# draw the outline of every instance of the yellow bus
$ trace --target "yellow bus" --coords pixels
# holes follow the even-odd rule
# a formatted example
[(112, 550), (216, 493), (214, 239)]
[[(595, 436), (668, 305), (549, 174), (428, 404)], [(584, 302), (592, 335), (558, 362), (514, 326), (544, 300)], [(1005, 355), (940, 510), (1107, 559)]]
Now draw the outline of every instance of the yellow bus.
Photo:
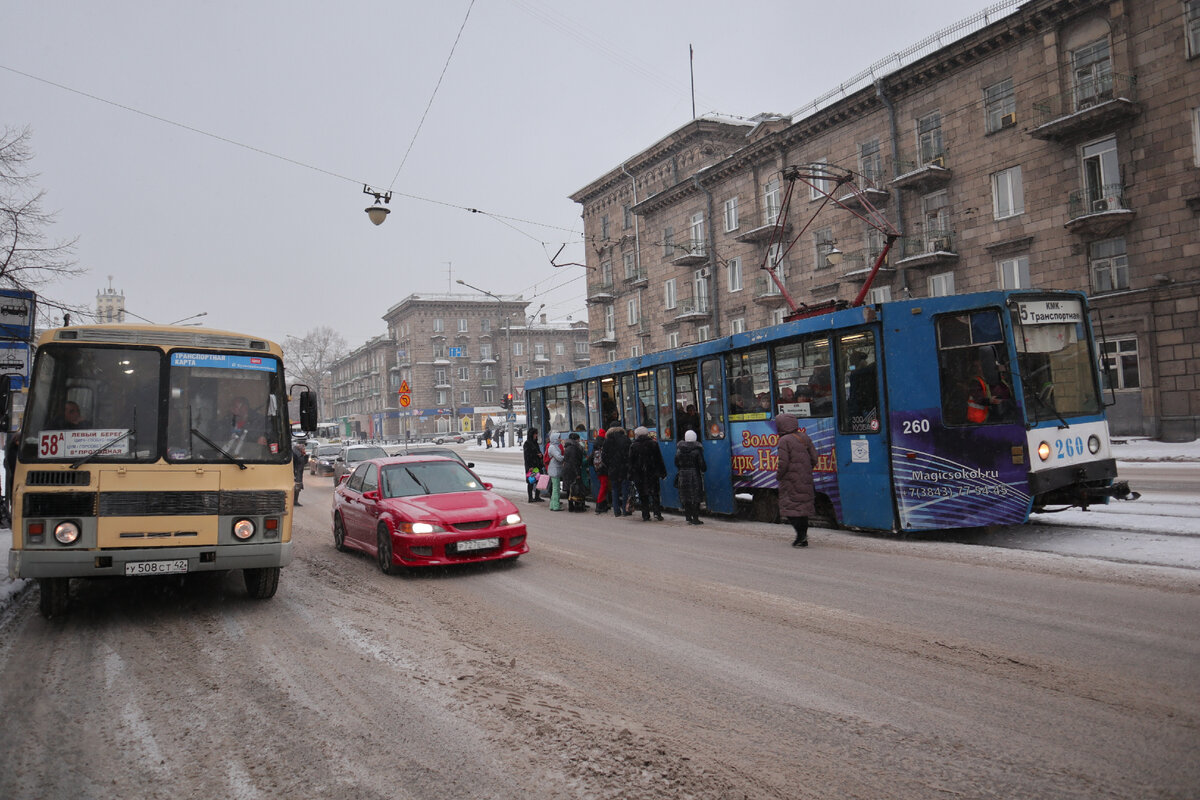
[[(99, 325), (51, 329), (39, 337), (21, 429), (13, 434), (9, 454), (13, 543), (9, 555), (9, 577), (38, 579), (41, 611), (47, 618), (64, 614), (69, 606), (70, 578), (167, 575), (242, 569), (248, 594), (263, 600), (276, 594), (280, 569), (292, 559), (291, 523), (293, 475), (287, 390), (280, 347), (270, 341), (235, 333), (187, 327), (132, 325)], [(315, 397), (305, 390), (299, 397), (302, 422), (315, 426)]]

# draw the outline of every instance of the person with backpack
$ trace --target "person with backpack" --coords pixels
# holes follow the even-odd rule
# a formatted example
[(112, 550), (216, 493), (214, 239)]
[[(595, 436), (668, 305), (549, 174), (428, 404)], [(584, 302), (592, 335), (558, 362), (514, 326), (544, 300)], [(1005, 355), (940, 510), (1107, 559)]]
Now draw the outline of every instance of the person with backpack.
[(609, 480), (603, 460), (603, 449), (606, 433), (602, 428), (597, 433), (591, 457), (592, 465), (596, 472), (598, 487), (596, 498), (595, 514), (605, 513), (609, 508), (608, 500), (609, 490)]
[(530, 427), (528, 431), (528, 435), (523, 444), (524, 465), (526, 470), (528, 503), (544, 502), (540, 492), (536, 485), (537, 476), (541, 474), (544, 468), (543, 457), (538, 439), (539, 432), (537, 428)]

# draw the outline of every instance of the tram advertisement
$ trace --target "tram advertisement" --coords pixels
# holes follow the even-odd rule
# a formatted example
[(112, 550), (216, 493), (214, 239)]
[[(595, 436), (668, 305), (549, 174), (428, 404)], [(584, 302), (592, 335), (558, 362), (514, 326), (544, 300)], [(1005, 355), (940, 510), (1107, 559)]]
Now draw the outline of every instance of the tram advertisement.
[[(731, 459), (731, 472), (735, 492), (777, 488), (776, 472), (778, 435), (774, 420), (758, 420), (732, 424)], [(831, 418), (799, 419), (801, 429), (809, 435), (818, 453), (818, 462), (814, 469), (814, 482), (816, 490), (828, 496), (836, 509), (840, 509), (840, 496), (838, 490), (833, 426)]]

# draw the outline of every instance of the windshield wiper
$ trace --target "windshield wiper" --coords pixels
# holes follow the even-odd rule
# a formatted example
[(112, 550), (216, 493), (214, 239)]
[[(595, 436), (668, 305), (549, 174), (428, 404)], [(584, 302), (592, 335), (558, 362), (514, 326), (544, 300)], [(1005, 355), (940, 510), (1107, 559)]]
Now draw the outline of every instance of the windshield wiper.
[(206, 436), (195, 428), (191, 428), (190, 433), (199, 438), (233, 463), (237, 465), (242, 471), (247, 469), (245, 464)]
[(406, 467), (405, 470), (410, 476), (423, 490), (426, 495), (430, 494), (430, 490), (425, 484), (410, 468)]
[(1070, 426), (1054, 405), (1048, 402), (1042, 398), (1040, 393), (1031, 393), (1030, 395), (1037, 403), (1055, 416), (1061, 422), (1060, 429), (1069, 429)]
[(99, 453), (129, 437), (135, 433), (135, 428), (130, 428), (119, 436), (101, 445), (87, 454), (81, 457), (70, 465), (69, 469), (77, 469), (81, 466), (89, 461)]

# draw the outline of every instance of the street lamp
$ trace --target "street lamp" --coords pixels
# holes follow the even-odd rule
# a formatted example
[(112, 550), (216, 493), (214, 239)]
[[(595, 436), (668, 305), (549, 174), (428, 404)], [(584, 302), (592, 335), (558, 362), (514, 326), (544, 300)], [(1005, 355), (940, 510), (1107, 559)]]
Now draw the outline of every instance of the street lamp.
[[(508, 396), (513, 395), (513, 380), (510, 319), (508, 314), (504, 314), (506, 339), (506, 359), (508, 366)], [(465, 286), (495, 299), (500, 306), (500, 310), (503, 311), (503, 300), (498, 295), (470, 284), (461, 279), (457, 279), (455, 283)], [(513, 441), (513, 426), (515, 415), (511, 407), (507, 409), (506, 420), (506, 436), (509, 442)]]
[(375, 199), (375, 203), (371, 206), (365, 209), (370, 221), (377, 226), (382, 224), (391, 210), (382, 204), (390, 203), (391, 191), (379, 192), (364, 184), (363, 191), (365, 194), (372, 195)]

